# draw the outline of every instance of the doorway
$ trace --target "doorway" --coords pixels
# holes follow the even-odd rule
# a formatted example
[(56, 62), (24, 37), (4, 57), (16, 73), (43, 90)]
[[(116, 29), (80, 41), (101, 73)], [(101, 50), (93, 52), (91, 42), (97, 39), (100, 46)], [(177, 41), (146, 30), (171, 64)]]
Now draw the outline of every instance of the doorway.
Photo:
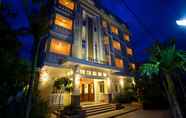
[(93, 79), (81, 78), (80, 81), (80, 101), (83, 102), (90, 101), (94, 101), (94, 80)]

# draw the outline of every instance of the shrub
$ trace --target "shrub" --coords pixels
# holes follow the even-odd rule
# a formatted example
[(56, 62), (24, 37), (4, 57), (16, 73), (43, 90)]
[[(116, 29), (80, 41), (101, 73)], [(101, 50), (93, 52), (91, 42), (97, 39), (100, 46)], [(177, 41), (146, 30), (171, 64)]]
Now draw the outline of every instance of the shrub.
[(115, 102), (120, 103), (129, 103), (136, 100), (136, 96), (135, 91), (131, 88), (127, 88), (123, 91), (122, 91), (115, 96)]
[(48, 101), (43, 100), (40, 96), (36, 94), (33, 98), (32, 108), (31, 109), (30, 118), (49, 118), (49, 110)]
[(61, 113), (60, 118), (85, 118), (85, 111), (83, 111), (81, 107), (76, 106), (72, 105), (70, 105), (63, 108), (65, 109), (61, 111)]

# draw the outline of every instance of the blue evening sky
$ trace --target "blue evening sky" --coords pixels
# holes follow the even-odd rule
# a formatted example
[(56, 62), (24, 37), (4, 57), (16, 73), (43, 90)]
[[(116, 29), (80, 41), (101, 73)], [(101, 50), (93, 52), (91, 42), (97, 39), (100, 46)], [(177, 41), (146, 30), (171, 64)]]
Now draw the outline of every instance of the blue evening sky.
[[(147, 56), (148, 55), (146, 49), (149, 48), (156, 39), (163, 41), (170, 38), (171, 37), (175, 37), (177, 41), (177, 47), (185, 50), (186, 48), (185, 43), (186, 45), (186, 27), (183, 27), (177, 26), (176, 21), (177, 19), (186, 18), (186, 0), (96, 0), (99, 5), (107, 10), (113, 14), (117, 16), (123, 20), (128, 24), (129, 28), (132, 33), (132, 45), (135, 51), (135, 55), (136, 61), (144, 61)], [(125, 2), (132, 11), (132, 12), (127, 9), (124, 3)], [(134, 12), (137, 17), (137, 18), (131, 13)]]

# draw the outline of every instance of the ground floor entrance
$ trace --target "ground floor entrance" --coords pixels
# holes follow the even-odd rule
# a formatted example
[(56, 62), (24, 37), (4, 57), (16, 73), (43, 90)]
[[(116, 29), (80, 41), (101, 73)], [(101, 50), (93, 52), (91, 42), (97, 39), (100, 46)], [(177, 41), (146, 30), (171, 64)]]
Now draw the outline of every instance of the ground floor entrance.
[(124, 77), (120, 76), (114, 75), (107, 70), (87, 67), (81, 67), (81, 65), (78, 69), (70, 68), (60, 68), (48, 66), (44, 66), (41, 71), (40, 74), (39, 86), (38, 88), (40, 92), (40, 96), (42, 96), (42, 99), (45, 99), (50, 102), (50, 105), (53, 106), (57, 105), (60, 106), (66, 106), (76, 101), (76, 103), (80, 104), (81, 103), (110, 103), (112, 99), (117, 92), (124, 87)]
[(95, 92), (94, 91), (94, 80), (93, 79), (81, 78), (80, 81), (80, 100), (81, 102), (90, 101), (94, 101)]

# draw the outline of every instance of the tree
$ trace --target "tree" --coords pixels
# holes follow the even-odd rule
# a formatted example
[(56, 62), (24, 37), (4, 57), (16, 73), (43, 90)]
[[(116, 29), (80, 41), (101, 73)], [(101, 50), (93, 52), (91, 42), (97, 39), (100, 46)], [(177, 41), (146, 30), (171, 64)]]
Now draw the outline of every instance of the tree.
[(14, 107), (14, 108), (19, 106), (17, 99), (20, 98), (20, 99), (24, 98), (24, 93), (27, 87), (28, 80), (30, 77), (30, 63), (24, 60), (19, 58), (18, 53), (20, 49), (21, 45), (17, 40), (16, 38), (16, 34), (12, 31), (11, 30), (2, 17), (0, 19), (0, 36), (1, 34), (0, 41), (0, 66), (1, 64), (0, 71), (0, 91), (1, 95), (0, 96), (0, 117), (8, 118), (11, 114), (12, 116), (15, 112), (19, 112), (17, 116), (17, 117), (21, 118), (24, 114), (21, 114), (25, 112), (23, 110), (22, 112), (24, 106), (23, 105), (22, 109), (15, 111), (17, 109), (14, 109), (10, 111), (10, 107)]
[[(30, 116), (30, 114), (32, 102), (33, 97), (37, 97), (38, 96), (33, 96), (34, 94), (33, 95), (34, 89), (36, 93), (37, 91), (38, 82), (37, 80), (39, 79), (36, 79), (36, 70), (39, 65), (39, 52), (42, 41), (42, 36), (47, 34), (49, 31), (49, 24), (50, 26), (49, 19), (49, 15), (51, 6), (53, 2), (53, 0), (42, 1), (36, 0), (31, 1), (35, 4), (40, 4), (41, 6), (40, 12), (38, 14), (32, 13), (30, 17), (29, 15), (29, 19), (31, 24), (31, 32), (33, 35), (35, 39), (34, 42), (33, 50), (34, 50), (33, 56), (32, 67), (32, 71), (31, 78), (29, 84), (28, 98), (28, 102), (26, 114), (26, 118), (29, 118)], [(25, 5), (29, 5), (27, 0), (25, 0)]]
[[(150, 51), (151, 51), (151, 57), (148, 63), (143, 64), (140, 68), (141, 75), (151, 78), (153, 76), (158, 76), (163, 86), (170, 105), (171, 111), (174, 117), (175, 118), (182, 118), (183, 113), (181, 113), (181, 111), (179, 103), (177, 99), (177, 97), (176, 86), (180, 86), (178, 85), (175, 85), (175, 79), (179, 81), (179, 79), (183, 79), (181, 78), (176, 78), (172, 77), (175, 75), (179, 76), (183, 71), (183, 74), (186, 70), (186, 52), (179, 50), (176, 49), (175, 44), (175, 40), (170, 40), (164, 44), (160, 44), (159, 42), (156, 43)], [(183, 86), (184, 85), (179, 85), (181, 86)], [(179, 73), (178, 71), (179, 69)]]

